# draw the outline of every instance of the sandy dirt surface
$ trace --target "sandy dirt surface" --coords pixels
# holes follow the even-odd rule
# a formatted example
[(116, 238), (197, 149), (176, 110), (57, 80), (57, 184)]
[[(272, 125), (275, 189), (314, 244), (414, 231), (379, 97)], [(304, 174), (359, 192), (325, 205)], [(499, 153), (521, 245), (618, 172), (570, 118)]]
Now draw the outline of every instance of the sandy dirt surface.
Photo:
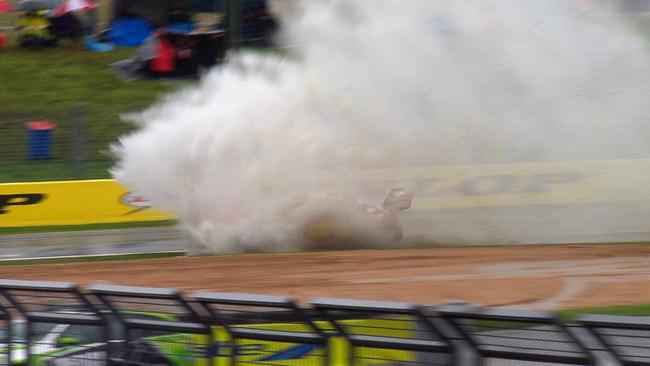
[(0, 267), (0, 278), (69, 281), (82, 284), (107, 283), (127, 285), (180, 288), (187, 291), (206, 290), (295, 296), (304, 301), (314, 297), (341, 297), (361, 299), (406, 301), (432, 304), (462, 300), (484, 305), (511, 306), (517, 308), (546, 309), (650, 303), (650, 246), (636, 245), (576, 245), (566, 246), (549, 245), (545, 246), (526, 246), (352, 251), (279, 254), (255, 254), (200, 257), (184, 257), (154, 260)]

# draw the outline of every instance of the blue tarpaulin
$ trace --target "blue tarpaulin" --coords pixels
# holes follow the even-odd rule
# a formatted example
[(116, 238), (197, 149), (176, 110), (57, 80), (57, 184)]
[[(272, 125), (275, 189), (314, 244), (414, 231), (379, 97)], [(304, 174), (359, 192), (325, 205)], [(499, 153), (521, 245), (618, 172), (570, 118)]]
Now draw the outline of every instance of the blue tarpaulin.
[(107, 37), (108, 41), (118, 46), (133, 47), (141, 46), (150, 35), (152, 30), (150, 25), (145, 19), (134, 17), (132, 18), (119, 18), (114, 20), (111, 24)]

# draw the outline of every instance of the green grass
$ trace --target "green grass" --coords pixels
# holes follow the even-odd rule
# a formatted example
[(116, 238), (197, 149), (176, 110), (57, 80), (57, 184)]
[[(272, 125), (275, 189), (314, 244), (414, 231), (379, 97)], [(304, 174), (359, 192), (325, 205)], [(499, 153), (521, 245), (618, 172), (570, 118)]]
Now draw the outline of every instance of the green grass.
[[(169, 82), (149, 81), (128, 82), (118, 79), (109, 68), (110, 63), (131, 57), (135, 49), (119, 49), (106, 53), (94, 53), (66, 45), (42, 50), (25, 50), (11, 44), (0, 52), (0, 130), (0, 182), (55, 180), (79, 178), (109, 178), (108, 170), (114, 163), (107, 153), (109, 145), (122, 135), (134, 128), (120, 119), (122, 113), (142, 110), (157, 101), (162, 95), (187, 85), (188, 81)], [(26, 133), (23, 123), (36, 120), (49, 120), (58, 125), (53, 134), (52, 158), (44, 161), (29, 161), (27, 155)], [(84, 124), (83, 128), (84, 138), (83, 152), (84, 158), (83, 174), (77, 174), (72, 165), (73, 147), (73, 125), (76, 115), (73, 110), (76, 105), (81, 107)]]
[[(650, 316), (650, 304), (638, 304), (636, 305), (626, 305), (605, 307), (569, 309), (556, 311), (555, 314), (564, 322), (570, 323), (574, 321), (582, 315), (590, 314), (609, 315), (632, 316)], [(509, 329), (517, 329), (534, 328), (538, 326), (538, 323), (515, 322), (495, 320), (474, 320), (470, 323), (479, 331), (485, 331)]]
[(650, 316), (650, 304), (640, 304), (636, 305), (627, 305), (607, 307), (587, 308), (563, 310), (556, 313), (564, 320), (570, 321), (583, 314), (598, 314), (611, 315), (634, 316)]
[(17, 234), (30, 234), (55, 232), (78, 231), (101, 230), (126, 229), (137, 228), (160, 227), (168, 227), (176, 224), (176, 220), (165, 220), (161, 221), (134, 222), (124, 223), (99, 224), (81, 225), (59, 226), (20, 227), (0, 228), (0, 235)]
[(91, 106), (121, 107), (125, 109), (142, 106), (151, 103), (164, 89), (161, 84), (153, 81), (146, 81), (135, 83), (118, 80), (107, 66), (119, 60), (132, 57), (134, 49), (119, 49), (106, 53), (94, 53), (63, 46), (38, 50), (27, 50), (14, 46), (2, 51), (0, 69), (5, 76), (1, 95), (4, 104), (13, 108), (68, 108), (80, 103), (84, 103)]
[(77, 263), (92, 262), (115, 261), (138, 260), (144, 260), (168, 258), (183, 256), (184, 252), (161, 252), (159, 253), (127, 254), (123, 255), (90, 256), (86, 257), (77, 257), (55, 258), (38, 259), (18, 260), (0, 260), (0, 267), (5, 266), (30, 265), (49, 264), (56, 264)]

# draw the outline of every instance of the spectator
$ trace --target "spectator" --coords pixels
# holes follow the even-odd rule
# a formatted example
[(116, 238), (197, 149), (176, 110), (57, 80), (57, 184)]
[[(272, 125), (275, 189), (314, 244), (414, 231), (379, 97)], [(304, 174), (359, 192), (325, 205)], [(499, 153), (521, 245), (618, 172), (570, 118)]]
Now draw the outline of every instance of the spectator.
[(162, 30), (155, 33), (155, 34), (152, 38), (154, 50), (153, 58), (148, 61), (148, 71), (151, 76), (157, 77), (172, 76), (176, 68), (176, 63), (177, 51), (173, 43), (167, 36), (166, 32)]
[(55, 45), (55, 39), (49, 31), (50, 23), (46, 17), (37, 11), (33, 10), (25, 13), (19, 17), (16, 23), (16, 28), (18, 32), (18, 41), (21, 46), (26, 47), (40, 48), (43, 47)]

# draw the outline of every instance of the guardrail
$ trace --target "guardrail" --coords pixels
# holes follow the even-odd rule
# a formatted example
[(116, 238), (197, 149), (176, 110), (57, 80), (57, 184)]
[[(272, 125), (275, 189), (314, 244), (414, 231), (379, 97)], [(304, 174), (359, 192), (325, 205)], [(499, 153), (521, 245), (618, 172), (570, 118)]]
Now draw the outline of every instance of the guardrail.
[(467, 304), (447, 304), (434, 307), (407, 303), (318, 298), (301, 307), (292, 298), (233, 293), (201, 292), (186, 295), (174, 289), (103, 285), (95, 285), (82, 288), (70, 283), (57, 282), (0, 280), (0, 365), (207, 365), (360, 365), (437, 365), (530, 364), (597, 365), (616, 360), (615, 365), (650, 365), (650, 317), (584, 315), (573, 324), (566, 324), (550, 313), (475, 307)]
[(337, 333), (343, 336), (351, 346), (349, 353), (344, 362), (350, 365), (378, 362), (389, 364), (408, 362), (415, 365), (448, 365), (453, 364), (454, 348), (437, 327), (427, 317), (425, 308), (413, 304), (392, 302), (381, 302), (334, 299), (315, 299), (310, 304), (318, 311), (322, 313), (325, 319), (333, 325)]
[(476, 364), (480, 365), (491, 359), (517, 361), (538, 362), (567, 365), (590, 365), (595, 364), (595, 358), (584, 342), (574, 335), (553, 313), (491, 308), (474, 309), (466, 307), (452, 306), (438, 306), (437, 312), (452, 325), (477, 354)]
[[(50, 364), (50, 360), (55, 357), (53, 352), (56, 346), (53, 338), (57, 337), (58, 345), (63, 346), (67, 339), (62, 335), (67, 334), (68, 339), (84, 337), (87, 341), (83, 344), (77, 344), (75, 349), (69, 349), (65, 357), (70, 362), (82, 364), (94, 362), (103, 358), (97, 349), (88, 350), (91, 344), (107, 344), (109, 340), (107, 319), (92, 304), (75, 284), (63, 282), (50, 282), (2, 280), (0, 284), (0, 296), (9, 306), (3, 310), (9, 315), (10, 322), (8, 331), (9, 341), (6, 348), (7, 360), (6, 364), (11, 365), (29, 359), (31, 364)], [(24, 323), (12, 321), (17, 318), (24, 319)], [(18, 337), (12, 336), (19, 333)]]
[(106, 357), (110, 364), (119, 365), (127, 365), (136, 362), (142, 364), (164, 364), (168, 360), (181, 359), (190, 355), (195, 363), (207, 362), (210, 358), (208, 345), (212, 344), (210, 326), (203, 321), (203, 317), (178, 290), (172, 289), (103, 285), (95, 285), (87, 288), (91, 294), (97, 297), (101, 305), (108, 309), (115, 320), (114, 328), (121, 330), (121, 334), (116, 331)]
[(279, 364), (292, 360), (300, 360), (302, 365), (329, 366), (328, 336), (304, 310), (299, 307), (292, 298), (283, 297), (226, 293), (198, 292), (191, 296), (209, 312), (209, 324), (213, 328), (219, 351), (217, 355), (223, 359), (221, 365), (258, 364)]
[(578, 322), (584, 326), (605, 348), (609, 352), (623, 365), (637, 366), (650, 365), (650, 317), (637, 317), (602, 315), (584, 315), (578, 318)]

